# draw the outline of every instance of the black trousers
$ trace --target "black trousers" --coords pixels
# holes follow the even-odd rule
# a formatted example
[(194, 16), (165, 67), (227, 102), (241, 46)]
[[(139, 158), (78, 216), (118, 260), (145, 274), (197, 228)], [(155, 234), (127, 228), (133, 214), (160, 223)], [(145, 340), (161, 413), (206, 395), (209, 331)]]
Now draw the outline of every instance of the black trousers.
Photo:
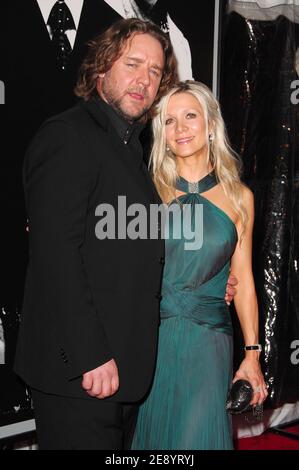
[(32, 396), (34, 408), (39, 449), (44, 450), (118, 450), (130, 448), (137, 419), (138, 405), (114, 403), (95, 398), (90, 400), (72, 398), (48, 394), (32, 389)]

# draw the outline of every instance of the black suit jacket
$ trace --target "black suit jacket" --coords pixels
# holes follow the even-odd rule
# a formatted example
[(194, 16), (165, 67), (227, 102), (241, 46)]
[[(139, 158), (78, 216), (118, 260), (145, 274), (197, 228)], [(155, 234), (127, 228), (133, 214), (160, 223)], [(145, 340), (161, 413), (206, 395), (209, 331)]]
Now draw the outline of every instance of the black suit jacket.
[(166, 1), (166, 8), (171, 18), (175, 24), (183, 34), (188, 41), (191, 53), (192, 61), (192, 72), (194, 79), (203, 82), (212, 89), (213, 84), (213, 65), (214, 37), (215, 2), (210, 0), (202, 0), (196, 5), (199, 9), (199, 14), (193, 14), (183, 1), (179, 0), (163, 0), (164, 6)]
[(126, 204), (140, 203), (149, 209), (149, 204), (160, 202), (148, 172), (142, 159), (135, 159), (121, 140), (96, 100), (91, 100), (49, 120), (42, 126), (28, 151), (24, 168), (24, 182), (30, 227), (30, 257), (26, 283), (24, 304), (16, 355), (16, 372), (31, 386), (50, 393), (89, 398), (81, 387), (81, 375), (114, 358), (119, 369), (121, 389), (112, 399), (120, 401), (137, 401), (143, 397), (150, 385), (154, 370), (159, 313), (159, 299), (164, 247), (163, 240), (140, 239), (100, 240), (95, 236), (95, 227), (100, 218), (94, 214), (99, 203), (107, 203), (117, 208), (118, 195), (127, 196)]
[(8, 3), (6, 17), (7, 27), (7, 34), (9, 38), (9, 49), (8, 66), (6, 72), (6, 102), (10, 111), (10, 120), (20, 124), (20, 130), (24, 135), (26, 140), (34, 135), (40, 125), (46, 119), (67, 109), (76, 103), (76, 98), (73, 92), (77, 79), (78, 71), (87, 51), (87, 43), (121, 17), (102, 0), (84, 0), (74, 46), (66, 69), (63, 73), (57, 69), (55, 57), (48, 31), (36, 0), (28, 0), (24, 2)]

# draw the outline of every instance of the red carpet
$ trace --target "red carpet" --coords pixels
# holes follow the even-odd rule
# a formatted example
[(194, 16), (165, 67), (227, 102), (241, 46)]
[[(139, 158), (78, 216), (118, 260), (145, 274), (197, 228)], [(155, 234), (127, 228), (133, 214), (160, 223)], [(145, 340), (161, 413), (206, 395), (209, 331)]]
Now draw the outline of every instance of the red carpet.
[[(235, 441), (235, 449), (238, 450), (299, 450), (299, 440), (289, 438), (269, 431), (267, 431), (259, 436), (239, 439)], [(299, 436), (299, 425), (288, 427), (289, 428), (284, 428), (283, 431), (290, 432), (294, 433)]]

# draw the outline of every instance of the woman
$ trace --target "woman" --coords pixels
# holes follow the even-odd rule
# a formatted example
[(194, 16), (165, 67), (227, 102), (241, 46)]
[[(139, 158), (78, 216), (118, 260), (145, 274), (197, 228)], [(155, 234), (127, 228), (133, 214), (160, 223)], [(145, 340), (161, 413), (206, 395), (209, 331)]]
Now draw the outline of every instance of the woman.
[(237, 293), (234, 300), (243, 333), (245, 346), (256, 348), (245, 351), (245, 356), (233, 380), (248, 379), (255, 390), (251, 405), (261, 404), (266, 398), (267, 390), (259, 364), (258, 337), (258, 309), (251, 264), (252, 236), (254, 213), (254, 204), (252, 192), (241, 183), (239, 176), (239, 163), (227, 142), (224, 125), (218, 103), (208, 88), (199, 82), (186, 81), (177, 85), (159, 102), (157, 114), (153, 121), (154, 141), (151, 157), (154, 181), (163, 201), (183, 213), (191, 212), (192, 228), (203, 232), (202, 245), (196, 249), (187, 249), (187, 237), (177, 235), (185, 222), (174, 216), (169, 218), (161, 307), (161, 319), (156, 372), (151, 391), (140, 409), (133, 445), (133, 449), (233, 449), (230, 422), (225, 406), (232, 375), (232, 327), (228, 309), (224, 300), (225, 287), (230, 269), (239, 281)]

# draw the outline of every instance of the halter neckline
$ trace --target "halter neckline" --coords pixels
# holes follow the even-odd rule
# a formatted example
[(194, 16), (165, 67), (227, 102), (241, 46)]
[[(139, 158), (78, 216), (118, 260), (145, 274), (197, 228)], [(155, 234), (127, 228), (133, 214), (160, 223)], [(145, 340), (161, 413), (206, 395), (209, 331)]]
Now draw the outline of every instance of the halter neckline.
[(217, 185), (217, 181), (216, 178), (214, 171), (211, 172), (196, 182), (190, 182), (185, 179), (181, 176), (179, 178), (176, 183), (176, 189), (186, 193), (202, 193), (212, 188)]

